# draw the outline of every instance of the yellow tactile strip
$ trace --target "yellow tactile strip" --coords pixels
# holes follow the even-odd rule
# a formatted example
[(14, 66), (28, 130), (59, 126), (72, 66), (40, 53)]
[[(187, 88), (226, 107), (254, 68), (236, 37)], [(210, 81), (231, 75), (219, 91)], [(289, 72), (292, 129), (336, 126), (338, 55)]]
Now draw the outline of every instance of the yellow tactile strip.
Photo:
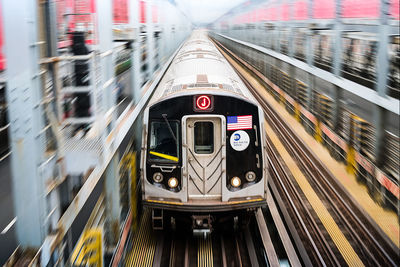
[[(398, 221), (397, 215), (394, 211), (384, 209), (369, 196), (366, 186), (357, 182), (356, 178), (352, 175), (346, 172), (346, 166), (342, 163), (338, 162), (330, 156), (329, 151), (323, 145), (319, 143), (311, 136), (306, 132), (301, 124), (283, 108), (283, 106), (279, 103), (268, 93), (263, 85), (255, 78), (250, 75), (245, 71), (246, 77), (249, 81), (258, 91), (262, 96), (274, 109), (304, 142), (319, 158), (327, 168), (348, 191), (353, 197), (363, 208), (396, 245), (400, 248), (400, 225)], [(235, 62), (231, 63), (236, 65), (243, 71), (244, 69)]]
[(362, 262), (336, 223), (309, 183), (306, 178), (298, 167), (296, 162), (292, 158), (266, 121), (265, 122), (265, 129), (273, 144), (286, 164), (298, 184), (324, 226), (338, 249), (349, 266), (363, 266)]
[(144, 267), (148, 266), (149, 267), (153, 266), (153, 262), (156, 245), (156, 239), (153, 233), (150, 218), (151, 213), (148, 211), (143, 214), (141, 219), (139, 227), (136, 232), (133, 238), (132, 243), (132, 250), (128, 254), (126, 259), (125, 266), (137, 266)]

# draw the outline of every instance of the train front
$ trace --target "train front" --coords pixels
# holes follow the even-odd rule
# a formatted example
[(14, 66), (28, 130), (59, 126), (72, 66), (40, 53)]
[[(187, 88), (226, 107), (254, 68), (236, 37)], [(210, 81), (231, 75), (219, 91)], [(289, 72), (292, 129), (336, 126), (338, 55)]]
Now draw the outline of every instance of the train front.
[(221, 218), (235, 217), (265, 204), (266, 180), (266, 171), (263, 147), (264, 140), (262, 124), (259, 119), (264, 117), (256, 104), (239, 97), (215, 91), (214, 93), (199, 94), (187, 93), (158, 102), (148, 108), (145, 114), (145, 127), (147, 131), (143, 138), (142, 165), (142, 177), (143, 205), (153, 208), (153, 228), (163, 228), (166, 218), (169, 224), (170, 217), (191, 219), (193, 228), (204, 229), (209, 229), (213, 223)]

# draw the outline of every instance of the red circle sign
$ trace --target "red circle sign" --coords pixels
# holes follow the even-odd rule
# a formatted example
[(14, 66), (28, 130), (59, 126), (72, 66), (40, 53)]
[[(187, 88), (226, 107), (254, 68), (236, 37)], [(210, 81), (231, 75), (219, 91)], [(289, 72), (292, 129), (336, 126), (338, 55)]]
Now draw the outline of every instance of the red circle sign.
[(209, 108), (211, 104), (211, 101), (209, 97), (205, 95), (204, 95), (197, 97), (196, 104), (197, 108), (201, 110), (205, 110)]

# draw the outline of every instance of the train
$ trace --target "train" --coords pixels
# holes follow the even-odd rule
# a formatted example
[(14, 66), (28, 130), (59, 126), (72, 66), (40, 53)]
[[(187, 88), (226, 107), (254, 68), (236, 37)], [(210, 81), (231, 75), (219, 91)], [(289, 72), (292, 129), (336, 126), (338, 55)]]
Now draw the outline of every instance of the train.
[(251, 94), (227, 61), (208, 38), (206, 30), (196, 30), (178, 51), (165, 75), (156, 89), (144, 112), (140, 174), (142, 197), (142, 206), (152, 209), (152, 223), (154, 229), (163, 229), (176, 220), (183, 220), (192, 228), (193, 232), (210, 232), (219, 221), (230, 219), (246, 218), (245, 213), (266, 205), (267, 173), (264, 121), (263, 112)]

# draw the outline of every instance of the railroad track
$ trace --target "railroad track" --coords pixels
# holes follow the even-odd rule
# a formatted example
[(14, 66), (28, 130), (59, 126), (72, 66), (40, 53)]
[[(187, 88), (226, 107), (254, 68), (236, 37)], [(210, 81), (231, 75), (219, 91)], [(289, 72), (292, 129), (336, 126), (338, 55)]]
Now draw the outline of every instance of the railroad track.
[(271, 192), (275, 197), (281, 210), (290, 229), (304, 264), (307, 266), (318, 266), (322, 265), (331, 266), (340, 266), (345, 265), (345, 261), (337, 251), (333, 251), (326, 237), (325, 232), (320, 229), (319, 222), (302, 197), (299, 193), (296, 187), (281, 161), (278, 157), (275, 149), (271, 144), (271, 140), (267, 139), (267, 149), (271, 177), (269, 182)]
[[(397, 266), (400, 261), (398, 249), (376, 224), (337, 181), (334, 176), (330, 173), (322, 163), (302, 141), (290, 127), (284, 124), (282, 119), (244, 76), (237, 70), (238, 74), (251, 91), (263, 108), (268, 122), (279, 137), (285, 147), (295, 160), (320, 197), (326, 204), (331, 215), (335, 217), (335, 222), (340, 222), (342, 230), (350, 242), (352, 246), (362, 261), (367, 266)], [(253, 73), (250, 66), (239, 59), (221, 44), (216, 42), (220, 48), (234, 58), (234, 60)], [(277, 166), (275, 174), (278, 179), (284, 176), (284, 170), (279, 170), (278, 160), (274, 158), (273, 166)], [(340, 258), (325, 254), (330, 263), (341, 264)], [(315, 254), (313, 258), (318, 258), (322, 257)]]
[(193, 236), (191, 232), (184, 230), (186, 225), (177, 225), (176, 230), (155, 231), (151, 228), (150, 211), (145, 209), (137, 230), (131, 234), (127, 245), (125, 248), (123, 259), (120, 264), (114, 266), (154, 266), (217, 267), (222, 267), (267, 266), (267, 260), (271, 266), (278, 266), (278, 258), (267, 259), (267, 254), (271, 256), (271, 253), (265, 252), (260, 229), (260, 221), (264, 222), (264, 227), (266, 227), (264, 219), (261, 210), (257, 210), (259, 217), (253, 215), (247, 227), (239, 227), (235, 229), (232, 222), (220, 226), (207, 236)]
[(163, 252), (159, 259), (155, 259), (153, 266), (181, 266), (190, 267), (194, 266), (201, 267), (228, 267), (257, 266), (266, 266), (258, 264), (257, 257), (253, 258), (255, 254), (254, 249), (254, 245), (248, 246), (246, 239), (253, 240), (249, 233), (238, 231), (229, 231), (214, 232), (206, 237), (202, 236), (192, 236), (191, 233), (175, 232), (165, 236), (163, 242), (158, 243), (159, 247), (156, 249)]

